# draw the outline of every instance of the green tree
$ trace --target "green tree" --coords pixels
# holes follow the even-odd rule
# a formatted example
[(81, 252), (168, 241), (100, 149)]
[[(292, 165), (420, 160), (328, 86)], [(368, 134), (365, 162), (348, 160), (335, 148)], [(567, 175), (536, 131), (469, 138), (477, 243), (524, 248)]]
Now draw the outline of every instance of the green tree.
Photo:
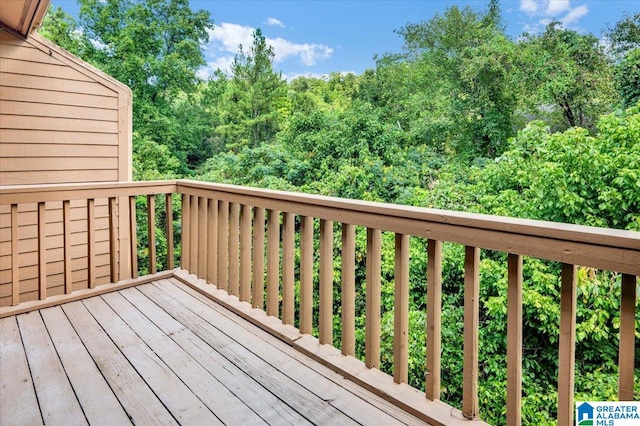
[(625, 13), (620, 21), (617, 22), (615, 26), (609, 27), (606, 33), (606, 37), (610, 42), (613, 52), (618, 54), (623, 55), (630, 51), (640, 48), (640, 12), (632, 14)]
[(519, 79), (525, 87), (528, 94), (524, 99), (525, 107), (539, 117), (543, 117), (550, 111), (550, 120), (554, 115), (560, 118), (553, 124), (560, 125), (559, 129), (578, 126), (593, 129), (600, 115), (609, 112), (617, 101), (613, 85), (613, 68), (599, 40), (594, 35), (582, 35), (574, 31), (562, 28), (559, 22), (555, 21), (549, 24), (542, 35), (524, 35), (519, 47), (520, 58)]
[(82, 48), (87, 42), (82, 33), (78, 31), (76, 21), (59, 6), (55, 7), (51, 5), (46, 14), (41, 27), (39, 28), (38, 33), (56, 44), (73, 53), (80, 56)]
[(610, 43), (612, 52), (617, 55), (619, 60), (616, 65), (615, 70), (615, 83), (624, 107), (628, 107), (633, 105), (640, 100), (640, 11), (632, 15), (625, 14), (621, 20), (617, 22), (615, 26), (608, 29), (606, 36)]
[(443, 124), (450, 139), (445, 142), (447, 150), (469, 156), (484, 156), (493, 157), (501, 153), (506, 139), (513, 134), (513, 123), (516, 100), (510, 73), (514, 59), (514, 45), (504, 34), (498, 1), (491, 1), (487, 12), (477, 12), (468, 7), (461, 9), (455, 6), (446, 10), (443, 15), (436, 15), (428, 21), (415, 24), (410, 24), (397, 31), (405, 40), (403, 59), (410, 62), (409, 67), (418, 84), (420, 96), (411, 96), (414, 108), (425, 112), (419, 116), (419, 123), (428, 124), (437, 115), (446, 117), (446, 121), (438, 123), (435, 132), (422, 127), (426, 134), (440, 132)]
[(279, 122), (281, 114), (278, 108), (286, 99), (286, 87), (280, 73), (276, 73), (273, 69), (273, 62), (275, 55), (271, 46), (267, 45), (266, 40), (259, 27), (253, 34), (253, 43), (247, 52), (241, 44), (231, 67), (232, 78), (224, 96), (224, 102), (221, 106), (223, 124), (216, 129), (217, 133), (224, 136), (227, 147), (236, 150), (243, 146), (256, 147), (263, 143), (271, 141), (279, 128)]

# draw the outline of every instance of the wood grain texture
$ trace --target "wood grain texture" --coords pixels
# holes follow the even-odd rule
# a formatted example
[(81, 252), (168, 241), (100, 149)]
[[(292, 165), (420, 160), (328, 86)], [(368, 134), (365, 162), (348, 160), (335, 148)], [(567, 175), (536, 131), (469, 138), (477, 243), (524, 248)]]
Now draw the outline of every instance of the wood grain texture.
[(302, 216), (300, 219), (300, 316), (299, 320), (300, 326), (300, 332), (304, 334), (311, 334), (313, 326), (313, 265), (314, 259), (313, 226), (314, 218), (307, 216)]
[(320, 254), (319, 287), (319, 339), (321, 344), (326, 344), (333, 345), (333, 282), (334, 278), (333, 261), (333, 222), (320, 219), (320, 237), (319, 248)]
[(568, 264), (562, 264), (561, 271), (561, 291), (560, 314), (559, 346), (558, 363), (558, 426), (569, 426), (573, 425), (574, 412), (574, 394), (575, 360), (576, 319), (577, 299), (577, 266)]
[(0, 348), (0, 416), (6, 424), (23, 425), (42, 425), (43, 421), (39, 409), (24, 409), (28, 407), (37, 407), (38, 403), (18, 326), (16, 316), (0, 319), (0, 337), (2, 341)]
[(19, 327), (27, 332), (21, 334), (40, 408), (45, 424), (67, 424), (84, 425), (88, 424), (82, 409), (67, 378), (66, 374), (39, 312), (31, 312), (17, 317)]
[(428, 258), (427, 269), (427, 314), (426, 321), (427, 325), (426, 348), (426, 366), (425, 394), (428, 399), (432, 400), (436, 400), (440, 398), (441, 382), (441, 324), (442, 302), (442, 242), (435, 240), (428, 240), (427, 253)]
[(375, 229), (367, 228), (366, 276), (366, 316), (365, 361), (365, 365), (369, 368), (380, 368), (381, 308), (381, 232), (379, 229)]
[(621, 278), (621, 296), (620, 319), (619, 356), (619, 390), (618, 395), (620, 401), (634, 401), (634, 370), (636, 359), (635, 354), (636, 350), (635, 337), (635, 312), (636, 290), (636, 276), (623, 274)]
[(510, 254), (508, 258), (507, 333), (507, 407), (506, 414), (507, 424), (516, 426), (520, 426), (522, 421), (521, 416), (522, 390), (522, 345), (523, 333), (522, 328), (523, 324), (522, 309), (522, 284), (523, 260), (522, 256)]
[(463, 370), (463, 391), (462, 412), (464, 416), (469, 419), (476, 419), (479, 415), (478, 386), (478, 362), (479, 312), (479, 281), (480, 249), (476, 247), (466, 246), (465, 251), (464, 296), (464, 319)]

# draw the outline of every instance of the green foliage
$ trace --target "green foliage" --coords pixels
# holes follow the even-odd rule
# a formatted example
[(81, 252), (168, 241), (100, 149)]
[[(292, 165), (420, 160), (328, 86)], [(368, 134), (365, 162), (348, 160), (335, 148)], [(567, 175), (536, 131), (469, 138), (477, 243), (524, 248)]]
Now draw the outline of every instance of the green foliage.
[(608, 111), (616, 101), (612, 83), (612, 67), (598, 39), (592, 35), (582, 35), (574, 31), (562, 28), (559, 22), (555, 21), (547, 25), (546, 31), (540, 35), (525, 35), (520, 45), (521, 55), (520, 74), (519, 79), (524, 85), (529, 95), (523, 98), (527, 109), (539, 116), (544, 116), (550, 106), (552, 115), (563, 118), (564, 128), (578, 126), (593, 129), (598, 116)]
[(615, 72), (615, 81), (616, 87), (620, 95), (622, 102), (625, 107), (629, 107), (640, 102), (640, 48), (636, 48), (628, 53), (622, 61), (616, 65)]
[(216, 132), (222, 135), (226, 143), (226, 147), (235, 151), (244, 146), (255, 148), (261, 144), (271, 142), (279, 127), (279, 121), (281, 113), (278, 108), (279, 102), (285, 98), (286, 89), (280, 74), (273, 71), (272, 64), (275, 56), (272, 47), (266, 44), (266, 39), (259, 28), (253, 32), (253, 43), (247, 53), (240, 44), (239, 51), (235, 57), (231, 68), (233, 77), (227, 87), (219, 110), (222, 118), (222, 123), (216, 128)]

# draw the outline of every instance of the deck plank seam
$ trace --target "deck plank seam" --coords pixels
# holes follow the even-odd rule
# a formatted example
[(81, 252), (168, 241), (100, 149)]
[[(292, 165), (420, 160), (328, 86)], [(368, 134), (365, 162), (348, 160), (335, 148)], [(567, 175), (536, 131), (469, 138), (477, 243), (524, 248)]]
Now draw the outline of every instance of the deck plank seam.
[[(240, 316), (231, 312), (215, 301), (210, 299), (189, 287), (184, 285), (179, 281), (176, 283), (169, 279), (152, 284), (162, 290), (166, 290), (168, 284), (173, 288), (186, 294), (187, 297), (197, 300), (208, 308), (212, 308), (222, 315), (237, 326), (242, 327), (254, 337), (259, 338), (283, 355), (285, 355), (293, 362), (298, 363), (311, 372), (321, 375), (326, 379), (343, 390), (344, 393), (349, 393), (360, 400), (372, 409), (377, 410), (402, 423), (407, 424), (405, 420), (399, 419), (393, 416), (386, 410), (361, 397), (362, 396), (351, 392), (335, 380), (332, 380), (284, 351), (266, 339), (273, 336), (260, 328), (255, 327)], [(336, 405), (333, 398), (325, 398), (319, 394), (310, 386), (299, 382), (295, 376), (288, 375), (286, 371), (281, 371), (286, 376), (317, 397), (327, 402), (333, 407), (357, 423), (361, 420), (354, 416), (352, 412)], [(281, 343), (292, 349), (286, 342), (276, 340), (277, 343)], [(219, 330), (230, 338), (234, 338), (223, 330)], [(277, 365), (269, 364), (274, 368), (280, 371)], [(258, 329), (264, 336), (255, 333)], [(247, 350), (252, 351), (250, 347), (243, 345)], [(189, 304), (182, 305), (189, 309)], [(245, 323), (251, 325), (246, 328)], [(214, 324), (210, 324), (214, 327), (219, 328)], [(417, 417), (414, 421), (420, 421)], [(167, 283), (163, 286), (162, 287), (162, 283)], [(336, 374), (332, 370), (331, 373)]]

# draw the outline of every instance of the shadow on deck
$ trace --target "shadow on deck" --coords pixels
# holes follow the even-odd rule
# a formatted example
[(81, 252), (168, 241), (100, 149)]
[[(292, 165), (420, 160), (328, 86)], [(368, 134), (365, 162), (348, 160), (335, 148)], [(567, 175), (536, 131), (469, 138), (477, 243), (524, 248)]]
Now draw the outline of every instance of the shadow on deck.
[(175, 279), (169, 278), (107, 294), (1, 319), (1, 415), (3, 424), (112, 424), (296, 424), (425, 424), (420, 420), (341, 376)]

